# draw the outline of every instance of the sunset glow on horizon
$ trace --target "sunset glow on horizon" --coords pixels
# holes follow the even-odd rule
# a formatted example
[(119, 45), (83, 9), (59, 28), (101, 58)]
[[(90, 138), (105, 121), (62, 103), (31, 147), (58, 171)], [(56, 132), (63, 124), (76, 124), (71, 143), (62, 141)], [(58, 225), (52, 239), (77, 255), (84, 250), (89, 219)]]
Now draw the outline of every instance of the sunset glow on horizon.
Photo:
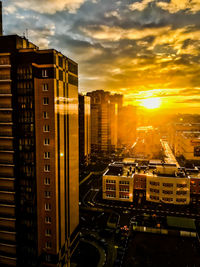
[(66, 0), (51, 0), (48, 6), (44, 0), (3, 0), (4, 12), (4, 28), (5, 34), (16, 33), (20, 35), (28, 28), (28, 38), (42, 48), (55, 48), (79, 63), (79, 90), (84, 93), (98, 89), (123, 94), (125, 105), (138, 105), (142, 99), (151, 98), (162, 98), (162, 108), (175, 108), (179, 110), (188, 110), (192, 112), (199, 109), (200, 95), (200, 7), (199, 0), (184, 1), (176, 0), (167, 1), (159, 0), (126, 0), (122, 1), (108, 0), (76, 0), (72, 1)]
[(147, 109), (156, 109), (160, 107), (161, 105), (161, 99), (159, 98), (148, 98), (141, 101), (141, 106), (145, 107)]

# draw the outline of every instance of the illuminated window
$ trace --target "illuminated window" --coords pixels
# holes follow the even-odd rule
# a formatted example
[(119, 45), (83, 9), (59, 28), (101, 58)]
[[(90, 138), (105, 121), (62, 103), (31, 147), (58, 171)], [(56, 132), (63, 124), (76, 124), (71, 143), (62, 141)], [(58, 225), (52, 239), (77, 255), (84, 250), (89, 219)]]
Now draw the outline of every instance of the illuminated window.
[(48, 119), (49, 117), (49, 116), (48, 112), (44, 111), (43, 113), (43, 117), (44, 119)]
[(50, 170), (50, 165), (46, 164), (45, 166), (44, 164), (44, 170), (45, 172), (49, 172)]
[(50, 125), (44, 125), (43, 128), (44, 133), (45, 132), (49, 132), (50, 127), (48, 126)]
[(44, 159), (49, 159), (50, 157), (50, 152), (44, 152)]
[(45, 197), (49, 198), (51, 194), (50, 195), (50, 191), (45, 191), (45, 195), (44, 193)]
[(45, 211), (50, 211), (51, 209), (51, 204), (49, 203), (45, 203)]
[(48, 97), (44, 97), (43, 99), (43, 103), (44, 105), (48, 105), (49, 103), (49, 98)]
[(50, 185), (50, 178), (45, 178), (44, 181), (45, 186), (46, 185)]
[(51, 217), (47, 216), (45, 218), (45, 223), (51, 223)]
[(46, 83), (45, 82), (42, 86), (43, 91), (48, 91), (48, 84)]
[(47, 69), (42, 69), (42, 77), (48, 77)]
[(46, 237), (47, 236), (51, 236), (51, 229), (46, 229), (45, 232)]
[(44, 145), (49, 145), (50, 144), (50, 140), (47, 138), (45, 138), (44, 143)]

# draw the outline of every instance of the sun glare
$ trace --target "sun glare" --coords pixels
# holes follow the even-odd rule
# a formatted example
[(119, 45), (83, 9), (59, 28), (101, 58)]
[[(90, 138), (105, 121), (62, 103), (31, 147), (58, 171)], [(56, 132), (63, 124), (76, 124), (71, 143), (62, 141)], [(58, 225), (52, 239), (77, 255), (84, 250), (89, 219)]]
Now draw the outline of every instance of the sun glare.
[(155, 109), (160, 107), (161, 103), (161, 99), (159, 98), (146, 98), (148, 99), (143, 99), (141, 102), (141, 106), (142, 106), (148, 109)]

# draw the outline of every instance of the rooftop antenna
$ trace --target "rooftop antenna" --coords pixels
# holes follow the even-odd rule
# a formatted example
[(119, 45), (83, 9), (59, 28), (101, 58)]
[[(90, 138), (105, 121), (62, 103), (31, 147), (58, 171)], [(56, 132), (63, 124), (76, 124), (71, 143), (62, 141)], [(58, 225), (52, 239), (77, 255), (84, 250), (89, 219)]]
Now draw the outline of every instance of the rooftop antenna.
[(29, 35), (28, 37), (28, 28), (26, 28), (26, 37), (28, 40)]

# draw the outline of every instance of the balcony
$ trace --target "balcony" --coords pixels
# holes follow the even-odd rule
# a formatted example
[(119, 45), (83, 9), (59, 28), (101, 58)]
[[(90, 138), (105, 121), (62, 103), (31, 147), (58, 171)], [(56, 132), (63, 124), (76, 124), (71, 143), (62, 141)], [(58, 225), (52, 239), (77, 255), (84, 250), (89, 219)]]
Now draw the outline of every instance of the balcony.
[(0, 229), (7, 229), (7, 230), (9, 229), (13, 231), (15, 231), (16, 227), (16, 221), (17, 220), (8, 218), (0, 217)]
[(16, 266), (16, 258), (12, 257), (8, 257), (0, 255), (0, 263), (4, 266)]
[(12, 108), (12, 94), (1, 94), (0, 97), (0, 108)]
[(0, 82), (8, 81), (11, 82), (11, 79), (10, 74), (4, 74), (6, 75), (0, 74)]
[(3, 151), (7, 150), (5, 151), (9, 150), (7, 151), (13, 151), (13, 137), (2, 137), (1, 135), (0, 140), (0, 150), (5, 150)]
[(16, 254), (16, 245), (6, 244), (2, 242), (1, 244), (0, 242), (0, 254), (5, 254), (3, 255), (12, 256), (10, 255), (15, 256)]
[(5, 217), (13, 218), (15, 215), (15, 209), (16, 209), (15, 205), (10, 205), (0, 204), (0, 216), (2, 217), (7, 216)]
[(4, 231), (0, 231), (0, 240), (3, 240), (12, 242), (16, 242), (16, 233), (14, 232)]
[(0, 178), (0, 189), (3, 191), (7, 191), (5, 190), (10, 191), (14, 191), (15, 187), (15, 178)]
[(4, 191), (0, 191), (0, 203), (5, 204), (14, 204), (15, 202), (15, 194), (14, 192)]
[(14, 178), (14, 165), (0, 164), (0, 177), (5, 178)]

